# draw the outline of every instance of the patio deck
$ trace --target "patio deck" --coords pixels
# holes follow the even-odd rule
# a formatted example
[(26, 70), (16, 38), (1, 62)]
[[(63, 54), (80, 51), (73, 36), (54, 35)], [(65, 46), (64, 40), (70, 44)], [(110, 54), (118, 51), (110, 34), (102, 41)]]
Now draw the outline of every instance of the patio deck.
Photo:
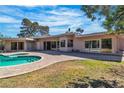
[[(41, 51), (39, 52), (28, 52), (30, 56), (31, 55), (35, 55), (43, 57), (43, 59), (38, 62), (33, 62), (35, 63), (21, 65), (6, 67), (0, 67), (0, 78), (5, 78), (13, 76), (22, 74), (34, 71), (35, 70), (37, 70), (45, 67), (52, 64), (59, 62), (70, 60), (84, 60), (88, 58), (102, 60), (117, 61), (121, 61), (123, 60), (123, 56), (113, 55), (109, 55), (94, 53), (87, 53), (67, 52), (50, 51)], [(10, 53), (4, 53), (7, 54), (12, 54)]]
[[(52, 64), (59, 62), (70, 60), (78, 60), (78, 59), (82, 60), (85, 58), (76, 57), (68, 55), (64, 55), (60, 53), (62, 52), (48, 51), (50, 52), (46, 51), (41, 51), (43, 52), (28, 52), (29, 54), (27, 55), (35, 55), (43, 57), (43, 59), (38, 62), (35, 62), (30, 64), (26, 64), (14, 66), (4, 67), (0, 67), (0, 78), (4, 78), (13, 76), (22, 74), (34, 71), (35, 70), (37, 70)], [(8, 54), (13, 54), (11, 53), (4, 53), (5, 55)]]

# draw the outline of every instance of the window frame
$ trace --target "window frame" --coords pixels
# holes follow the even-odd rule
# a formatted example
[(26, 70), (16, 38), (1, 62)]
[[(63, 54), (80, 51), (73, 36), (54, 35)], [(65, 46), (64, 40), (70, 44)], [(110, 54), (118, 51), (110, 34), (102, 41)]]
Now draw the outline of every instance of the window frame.
[(70, 47), (73, 47), (73, 40), (71, 39), (68, 40), (68, 45), (66, 46)]
[[(17, 42), (11, 42), (11, 50), (17, 50), (18, 49), (17, 44)], [(14, 44), (15, 44), (15, 45), (14, 46)]]
[[(100, 47), (100, 40), (98, 39), (96, 40), (89, 40), (85, 41), (85, 49), (99, 49)], [(93, 47), (93, 45), (94, 43), (92, 42), (96, 42), (96, 47)]]
[[(96, 49), (100, 48), (100, 41), (98, 40), (93, 40), (92, 39), (91, 44), (92, 49)], [(95, 43), (96, 47), (93, 46), (93, 42), (97, 43), (96, 44)]]
[[(87, 49), (91, 48), (91, 41), (85, 41), (85, 48)], [(89, 43), (89, 44), (88, 45), (88, 43)]]
[(52, 41), (51, 44), (51, 48), (57, 48), (56, 41)]
[(65, 43), (67, 42), (65, 40), (61, 40), (61, 47), (65, 47), (67, 45)]
[[(106, 39), (101, 39), (101, 48), (104, 49), (112, 49), (112, 38), (104, 38)], [(111, 40), (106, 42), (108, 43), (105, 45), (105, 41), (102, 40)], [(103, 44), (103, 42), (104, 42), (104, 43)], [(106, 45), (107, 45), (107, 46), (106, 47)], [(108, 46), (109, 46), (109, 47), (108, 48)]]

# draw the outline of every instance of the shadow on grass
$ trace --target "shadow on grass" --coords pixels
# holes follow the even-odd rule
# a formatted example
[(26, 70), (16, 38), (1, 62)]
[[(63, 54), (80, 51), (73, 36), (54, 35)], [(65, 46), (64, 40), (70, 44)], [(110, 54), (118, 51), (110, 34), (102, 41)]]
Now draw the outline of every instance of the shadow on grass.
[(74, 82), (69, 82), (66, 87), (67, 88), (120, 88), (124, 87), (124, 86), (121, 85), (120, 87), (118, 83), (116, 80), (105, 80), (104, 78), (100, 79), (91, 79), (88, 77), (84, 77), (84, 78), (76, 80), (72, 81)]

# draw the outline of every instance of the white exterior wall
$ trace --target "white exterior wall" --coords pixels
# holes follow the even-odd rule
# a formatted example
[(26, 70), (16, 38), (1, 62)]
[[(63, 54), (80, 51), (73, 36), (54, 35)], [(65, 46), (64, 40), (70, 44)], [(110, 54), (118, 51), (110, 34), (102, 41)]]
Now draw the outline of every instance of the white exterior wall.
[(118, 43), (117, 38), (116, 36), (114, 37), (112, 37), (112, 53), (114, 53), (118, 52), (118, 45), (117, 41)]
[(28, 42), (24, 41), (24, 50), (27, 51), (27, 43)]
[(82, 51), (84, 47), (84, 43), (82, 39), (74, 38), (73, 43), (73, 50), (76, 51)]
[(117, 39), (118, 40), (117, 43), (118, 47), (117, 45), (118, 48), (118, 51), (121, 52), (123, 52), (124, 50), (124, 36), (120, 35), (122, 36), (118, 36)]
[[(6, 40), (5, 43), (6, 41), (5, 47), (6, 51), (11, 51), (11, 42), (24, 42), (24, 49), (25, 51), (30, 50), (43, 50), (44, 48), (43, 42), (44, 43), (46, 41), (59, 41), (61, 43), (61, 40), (65, 40), (65, 47), (61, 47), (61, 44), (58, 44), (60, 45), (59, 48), (60, 51), (70, 51), (75, 50), (73, 51), (78, 51), (83, 52), (81, 51), (97, 52), (101, 52), (102, 48), (101, 50), (101, 45), (100, 48), (90, 49), (90, 50), (85, 48), (85, 41), (92, 40), (100, 40), (100, 46), (101, 44), (101, 39), (110, 38), (112, 38), (112, 53), (116, 53), (117, 52), (121, 49), (122, 50), (124, 50), (124, 36), (122, 35), (123, 36), (118, 36), (118, 37), (114, 35), (98, 35), (96, 36), (91, 36), (81, 37), (65, 36), (58, 37), (44, 38), (34, 41), (18, 40)], [(69, 39), (72, 39), (73, 41), (73, 47), (68, 47), (67, 45), (69, 44), (67, 44)], [(57, 48), (53, 48), (50, 50), (58, 50)]]
[(26, 45), (27, 49), (28, 50), (36, 50), (36, 46), (35, 42), (29, 41), (27, 41), (26, 43), (27, 47)]
[(5, 41), (5, 51), (11, 51), (11, 42), (9, 41)]
[(43, 41), (42, 40), (38, 40), (36, 43), (36, 50), (43, 50), (44, 46), (43, 45)]

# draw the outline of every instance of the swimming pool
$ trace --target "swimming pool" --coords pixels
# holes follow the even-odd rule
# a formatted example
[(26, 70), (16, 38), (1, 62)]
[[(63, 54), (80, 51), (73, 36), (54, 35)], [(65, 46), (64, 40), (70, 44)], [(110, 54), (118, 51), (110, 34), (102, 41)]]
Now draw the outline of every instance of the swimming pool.
[(7, 56), (3, 55), (0, 55), (0, 67), (6, 66), (10, 66), (23, 64), (35, 62), (41, 59), (41, 57), (37, 56), (24, 56), (26, 55), (22, 56), (17, 56), (19, 55), (13, 56), (14, 55), (10, 56), (12, 55)]

